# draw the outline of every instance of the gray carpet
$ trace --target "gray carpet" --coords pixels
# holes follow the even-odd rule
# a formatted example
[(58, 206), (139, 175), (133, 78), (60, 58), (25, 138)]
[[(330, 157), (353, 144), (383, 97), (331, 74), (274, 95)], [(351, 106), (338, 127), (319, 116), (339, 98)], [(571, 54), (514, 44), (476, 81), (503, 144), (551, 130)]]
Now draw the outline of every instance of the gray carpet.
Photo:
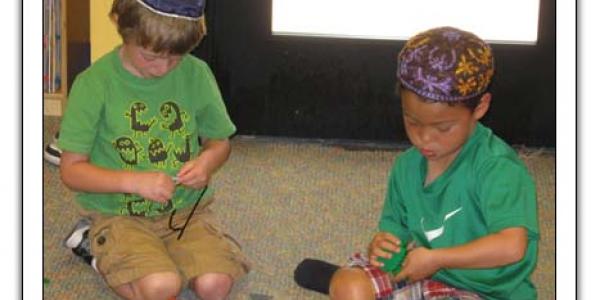
[[(230, 299), (328, 299), (322, 295), (299, 288), (292, 280), (294, 267), (305, 257), (313, 257), (341, 264), (350, 253), (364, 249), (374, 232), (385, 192), (388, 171), (399, 151), (354, 149), (313, 143), (243, 138), (234, 138), (232, 157), (213, 179), (217, 200), (213, 206), (222, 223), (242, 245), (245, 253), (253, 260), (254, 270), (235, 286)], [(62, 239), (78, 218), (72, 192), (61, 184), (57, 167), (44, 162), (44, 276), (50, 280), (44, 289), (44, 299), (118, 299), (104, 284), (101, 278), (89, 267), (61, 246)], [(541, 234), (541, 247), (538, 266), (534, 276), (541, 299), (555, 299), (555, 251), (554, 247), (555, 221), (555, 161), (553, 152), (521, 149), (520, 151), (537, 183)], [(46, 144), (58, 127), (58, 119), (46, 117), (44, 137)], [(177, 299), (196, 299), (189, 290), (185, 290)]]

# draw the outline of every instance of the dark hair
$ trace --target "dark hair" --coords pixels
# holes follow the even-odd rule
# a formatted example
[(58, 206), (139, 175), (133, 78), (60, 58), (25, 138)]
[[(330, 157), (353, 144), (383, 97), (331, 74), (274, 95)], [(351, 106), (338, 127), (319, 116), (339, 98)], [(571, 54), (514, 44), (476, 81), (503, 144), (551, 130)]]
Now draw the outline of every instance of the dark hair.
[[(423, 102), (432, 103), (443, 103), (449, 106), (455, 106), (459, 105), (468, 108), (472, 113), (479, 104), (483, 95), (489, 91), (489, 85), (488, 88), (482, 92), (482, 93), (472, 97), (465, 100), (454, 102), (438, 101), (426, 98), (419, 95), (415, 93)], [(401, 82), (397, 81), (396, 84), (396, 94), (399, 98), (401, 95), (401, 91), (405, 89), (411, 91), (404, 86), (403, 86)]]
[(125, 43), (133, 43), (158, 53), (163, 53), (181, 55), (188, 53), (196, 47), (206, 33), (206, 29), (204, 21), (204, 17), (196, 21), (180, 18), (165, 16), (155, 13), (137, 2), (137, 0), (114, 0), (109, 16), (116, 22), (118, 31), (124, 42)]

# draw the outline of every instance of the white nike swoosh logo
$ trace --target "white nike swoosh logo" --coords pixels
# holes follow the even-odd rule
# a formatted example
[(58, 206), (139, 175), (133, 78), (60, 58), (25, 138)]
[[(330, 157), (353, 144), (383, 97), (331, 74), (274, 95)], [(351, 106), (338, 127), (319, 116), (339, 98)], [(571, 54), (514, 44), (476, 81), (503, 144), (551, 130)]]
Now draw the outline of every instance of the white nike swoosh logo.
[(431, 230), (429, 231), (425, 231), (423, 226), (424, 218), (421, 218), (421, 225), (425, 235), (429, 242), (430, 242), (439, 237), (444, 233), (444, 223), (450, 218), (462, 210), (462, 207), (459, 207), (459, 208), (446, 214), (444, 218), (442, 226), (436, 229)]
[(457, 213), (461, 211), (462, 209), (462, 207), (459, 207), (459, 208), (445, 215), (444, 220), (444, 222), (448, 219), (455, 215)]

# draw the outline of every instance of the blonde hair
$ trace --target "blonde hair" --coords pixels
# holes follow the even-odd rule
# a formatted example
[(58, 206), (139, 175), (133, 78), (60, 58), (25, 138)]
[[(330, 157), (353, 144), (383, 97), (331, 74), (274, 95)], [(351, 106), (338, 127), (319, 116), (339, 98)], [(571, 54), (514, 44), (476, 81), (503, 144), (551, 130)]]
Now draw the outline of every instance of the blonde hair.
[(203, 15), (199, 20), (192, 20), (161, 15), (150, 10), (137, 2), (137, 0), (114, 0), (109, 16), (113, 19), (117, 26), (117, 30), (125, 43), (133, 43), (158, 53), (162, 53), (178, 55), (182, 55), (187, 53), (197, 46), (206, 33), (205, 19)]

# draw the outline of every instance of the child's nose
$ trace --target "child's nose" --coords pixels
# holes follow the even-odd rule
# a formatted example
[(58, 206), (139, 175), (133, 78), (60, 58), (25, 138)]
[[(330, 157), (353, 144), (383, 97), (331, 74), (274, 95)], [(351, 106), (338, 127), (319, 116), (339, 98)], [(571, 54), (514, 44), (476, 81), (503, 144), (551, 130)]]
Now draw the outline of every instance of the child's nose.
[(421, 130), (420, 139), (422, 143), (426, 144), (432, 140), (433, 138), (433, 134), (434, 134), (432, 129), (426, 127)]
[(156, 73), (159, 73), (156, 75), (161, 75), (165, 74), (168, 70), (169, 66), (169, 64), (168, 60), (159, 60), (161, 61), (157, 61), (157, 62), (154, 67), (155, 67)]

